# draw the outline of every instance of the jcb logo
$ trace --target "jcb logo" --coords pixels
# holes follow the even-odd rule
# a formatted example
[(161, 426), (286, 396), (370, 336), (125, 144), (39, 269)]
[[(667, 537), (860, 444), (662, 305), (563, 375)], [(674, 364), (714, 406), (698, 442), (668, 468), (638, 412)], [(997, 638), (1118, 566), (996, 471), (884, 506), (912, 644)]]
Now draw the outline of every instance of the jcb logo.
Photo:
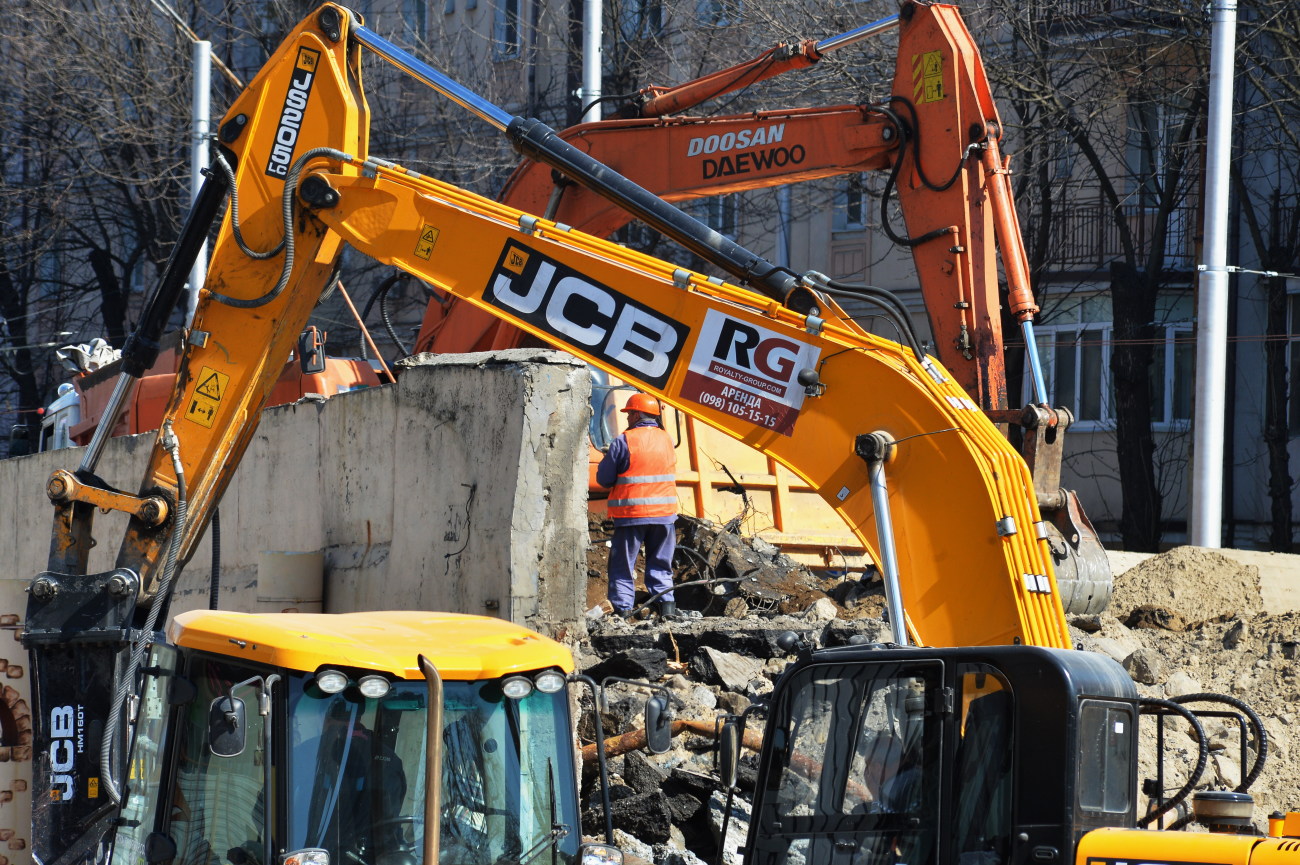
[(76, 727), (76, 715), (72, 706), (60, 706), (52, 709), (50, 715), (50, 730), (51, 742), (49, 747), (50, 769), (50, 796), (53, 801), (67, 802), (73, 798), (74, 786), (72, 771), (74, 767)]
[(728, 318), (722, 321), (712, 356), (717, 360), (736, 368), (760, 374), (774, 384), (779, 384), (782, 390), (792, 382), (796, 373), (797, 362), (803, 346), (795, 341), (774, 335), (766, 335), (756, 327), (735, 319)]
[(602, 358), (620, 370), (658, 387), (667, 382), (689, 328), (562, 264), (512, 242), (506, 244), (485, 294), (485, 300), (568, 344)]

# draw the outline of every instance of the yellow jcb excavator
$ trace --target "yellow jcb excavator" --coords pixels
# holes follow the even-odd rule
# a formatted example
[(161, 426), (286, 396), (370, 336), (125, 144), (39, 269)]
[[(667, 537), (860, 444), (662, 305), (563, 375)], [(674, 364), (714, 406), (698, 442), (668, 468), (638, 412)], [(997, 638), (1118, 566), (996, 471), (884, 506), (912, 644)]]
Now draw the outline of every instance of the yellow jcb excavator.
[[(230, 199), (160, 433), (137, 494), (115, 490), (93, 473), (114, 418), (110, 410), (76, 472), (56, 472), (47, 487), (56, 511), (48, 570), (34, 578), (23, 638), (32, 655), (34, 713), (33, 855), (44, 865), (81, 862), (494, 865), (618, 858), (611, 847), (579, 849), (563, 651), (543, 637), (497, 621), (422, 613), (257, 616), (188, 612), (164, 627), (173, 586), (251, 438), (261, 408), (313, 305), (335, 276), (345, 243), (500, 315), (780, 459), (821, 491), (883, 562), (891, 620), (901, 647), (813, 654), (782, 683), (764, 756), (759, 826), (748, 855), (768, 859), (963, 863), (1133, 860), (1161, 842), (1163, 862), (1300, 862), (1299, 842), (1146, 834), (1134, 841), (1135, 687), (1115, 662), (1071, 650), (1028, 469), (992, 424), (909, 335), (905, 313), (889, 295), (775, 267), (566, 145), (541, 123), (510, 115), (365, 28), (352, 11), (326, 3), (295, 29), (219, 124), (219, 173), (206, 184), (126, 354), (115, 404), (150, 366), (194, 255), (228, 194)], [(733, 276), (737, 284), (703, 276), (519, 211), (370, 155), (361, 59), (364, 50), (393, 63), (503, 131), (522, 152), (603, 193)], [(854, 760), (863, 717), (898, 736), (891, 786), (863, 796)], [(904, 344), (874, 337), (821, 313), (820, 296), (847, 293), (896, 317)], [(91, 515), (99, 506), (131, 514), (114, 571), (87, 575)], [(952, 7), (909, 3), (904, 27)], [(800, 756), (816, 745), (841, 747), (815, 768)], [(1000, 754), (1009, 772), (980, 768)]]

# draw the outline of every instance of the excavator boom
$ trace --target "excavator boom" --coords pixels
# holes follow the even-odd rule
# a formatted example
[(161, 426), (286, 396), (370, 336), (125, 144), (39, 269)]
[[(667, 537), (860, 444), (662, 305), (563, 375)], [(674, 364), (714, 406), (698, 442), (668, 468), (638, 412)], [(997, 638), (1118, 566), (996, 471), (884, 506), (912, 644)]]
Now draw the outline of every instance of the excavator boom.
[[(186, 334), (175, 389), (137, 495), (111, 490), (93, 471), (116, 416), (111, 409), (70, 482), (49, 485), (56, 508), (49, 569), (33, 582), (24, 640), (31, 652), (37, 717), (34, 801), (65, 803), (38, 809), (33, 844), (46, 865), (67, 865), (92, 851), (111, 824), (122, 794), (130, 729), (128, 695), (134, 693), (145, 646), (165, 620), (177, 569), (187, 561), (256, 429), (259, 412), (317, 300), (335, 278), (345, 243), (529, 330), (775, 457), (816, 487), (884, 566), (897, 638), (931, 643), (1068, 645), (1069, 638), (1027, 467), (954, 380), (920, 351), (817, 316), (818, 293), (846, 291), (817, 274), (792, 274), (719, 235), (566, 143), (540, 123), (510, 116), (365, 29), (350, 11), (328, 3), (300, 24), (233, 105), (219, 126), (217, 172), (202, 192), (162, 280), (125, 352), (115, 405), (152, 364), (192, 259), (226, 193), (230, 197), (192, 326)], [(510, 136), (519, 149), (606, 195), (748, 286), (702, 276), (369, 156), (368, 113), (360, 69), (363, 45), (433, 85)], [(96, 507), (123, 509), (132, 515), (112, 573), (85, 574)], [(61, 746), (68, 706), (76, 706), (78, 729), (107, 732), (64, 773)], [(73, 777), (97, 779), (90, 794), (67, 786)], [(911, 329), (894, 308), (901, 333)], [(890, 297), (867, 297), (889, 309)]]
[[(925, 642), (967, 644), (1022, 642), (1063, 646), (1068, 640), (1025, 464), (953, 380), (917, 351), (793, 310), (779, 300), (822, 283), (780, 271), (589, 159), (538, 123), (510, 117), (461, 89), (451, 95), (512, 137), (519, 147), (619, 200), (761, 291), (718, 282), (364, 154), (363, 111), (346, 76), (359, 74), (346, 46), (361, 42), (443, 89), (436, 73), (354, 24), (334, 45), (306, 27), (280, 53), (275, 75), (259, 77), (228, 114), (222, 131), (247, 118), (227, 139), (247, 244), (258, 250), (271, 247), (288, 226), (293, 262), (282, 297), (314, 297), (324, 287), (344, 242), (378, 261), (390, 263), (658, 395), (676, 407), (770, 454), (815, 486), (873, 551), (883, 541), (896, 546), (900, 589), (915, 634)], [(286, 186), (266, 183), (267, 154), (274, 154), (280, 119), (275, 113), (251, 108), (292, 87), (296, 57), (322, 51)], [(235, 345), (189, 345), (184, 367), (192, 372), (168, 414), (188, 423), (204, 382), (223, 375)], [(236, 246), (228, 217), (214, 254), (213, 291), (237, 289), (229, 275), (264, 268), (258, 279), (239, 279), (238, 286), (275, 284), (276, 262), (252, 263)], [(261, 338), (238, 308), (206, 303), (195, 330), (238, 335), (241, 346), (260, 353)], [(307, 205), (286, 223), (281, 200), (291, 195)], [(961, 572), (971, 590), (958, 593), (941, 588)], [(882, 539), (878, 513), (887, 502), (893, 529)], [(874, 460), (864, 438), (876, 433), (885, 445)], [(274, 330), (291, 332), (302, 323), (286, 315)], [(222, 405), (211, 415), (214, 429), (227, 419)], [(240, 416), (231, 429), (244, 430), (249, 420)], [(167, 466), (159, 459), (155, 472), (166, 478)]]
[[(872, 550), (877, 542), (865, 461), (854, 454), (854, 436), (882, 431), (902, 440), (889, 473), (908, 471), (893, 495), (904, 593), (917, 634), (925, 641), (962, 644), (1012, 641), (1058, 644), (1067, 639), (1055, 597), (1024, 465), (950, 377), (896, 344), (798, 314), (780, 303), (816, 284), (774, 267), (599, 164), (537, 122), (512, 117), (462, 88), (451, 95), (512, 137), (518, 147), (601, 190), (751, 286), (718, 288), (709, 280), (368, 157), (368, 111), (360, 81), (361, 44), (446, 89), (446, 79), (360, 26), (340, 7), (327, 5), (301, 25), (233, 105), (218, 131), (232, 201), (213, 251), (207, 286), (181, 360), (179, 383), (164, 417), (177, 446), (156, 448), (141, 490), (183, 503), (183, 525), (133, 519), (117, 564), (138, 574), (146, 601), (157, 593), (164, 550), (179, 529), (175, 558), (187, 560), (256, 425), (256, 415), (319, 294), (330, 281), (345, 241), (580, 355), (776, 457), (818, 488)], [(973, 616), (972, 600), (932, 589), (950, 577), (948, 556), (961, 556), (961, 570), (991, 584)], [(531, 293), (513, 309), (489, 289), (527, 272)], [(807, 399), (792, 377), (806, 370), (821, 381), (821, 395)], [(961, 464), (970, 489), (953, 496)], [(561, 294), (539, 307), (551, 281)], [(578, 286), (587, 282), (604, 288), (586, 296)]]

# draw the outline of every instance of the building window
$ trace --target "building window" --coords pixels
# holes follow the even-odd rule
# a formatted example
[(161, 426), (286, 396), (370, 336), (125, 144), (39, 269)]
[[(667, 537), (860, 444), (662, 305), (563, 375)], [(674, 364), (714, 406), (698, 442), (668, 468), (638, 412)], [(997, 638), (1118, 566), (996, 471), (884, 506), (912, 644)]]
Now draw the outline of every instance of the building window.
[(696, 6), (698, 22), (703, 25), (723, 27), (738, 22), (741, 10), (741, 0), (697, 0)]
[(835, 204), (833, 214), (833, 230), (840, 231), (861, 230), (867, 227), (869, 199), (865, 186), (865, 178), (861, 173), (847, 176), (835, 196)]
[(493, 28), (494, 55), (496, 59), (508, 59), (518, 57), (520, 52), (519, 24), (520, 14), (520, 0), (495, 0)]
[(418, 40), (424, 39), (427, 33), (427, 15), (428, 9), (427, 0), (403, 0), (402, 7), (402, 16), (408, 30)]
[(626, 42), (656, 37), (663, 32), (663, 9), (661, 0), (623, 0), (614, 8), (621, 34)]
[[(1076, 417), (1076, 429), (1099, 429), (1114, 423), (1110, 362), (1113, 333), (1109, 298), (1102, 295), (1066, 301), (1052, 312), (1051, 324), (1037, 328), (1035, 333), (1050, 405), (1069, 407)], [(1184, 428), (1191, 418), (1195, 348), (1191, 320), (1191, 296), (1176, 295), (1160, 299), (1156, 324), (1158, 344), (1154, 348), (1151, 370), (1152, 422), (1158, 429)], [(1033, 399), (1033, 380), (1026, 364), (1023, 391), (1025, 402)]]
[(701, 200), (697, 206), (698, 218), (709, 227), (734, 240), (737, 235), (738, 211), (738, 198), (734, 195), (712, 197)]

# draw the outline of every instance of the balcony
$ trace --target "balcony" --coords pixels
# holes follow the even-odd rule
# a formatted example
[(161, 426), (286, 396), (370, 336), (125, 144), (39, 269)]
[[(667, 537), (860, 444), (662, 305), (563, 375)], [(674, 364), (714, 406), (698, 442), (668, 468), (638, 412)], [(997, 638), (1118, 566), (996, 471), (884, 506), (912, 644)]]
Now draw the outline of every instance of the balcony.
[[(1112, 261), (1122, 259), (1124, 254), (1120, 238), (1120, 228), (1110, 207), (1098, 199), (1071, 202), (1054, 215), (1046, 269), (1048, 275), (1076, 274), (1107, 271)], [(1200, 221), (1199, 210), (1190, 204), (1174, 209), (1169, 217), (1165, 242), (1165, 271), (1194, 271)], [(1133, 236), (1140, 259), (1144, 261), (1158, 227), (1159, 211), (1136, 204), (1122, 207), (1124, 219)]]
[(1159, 0), (1151, 4), (1138, 0), (1045, 0), (1034, 6), (1031, 12), (1034, 25), (1047, 35), (1085, 37), (1101, 34), (1129, 31), (1147, 32), (1178, 26), (1185, 27), (1189, 15), (1201, 16), (1200, 7), (1181, 0)]

